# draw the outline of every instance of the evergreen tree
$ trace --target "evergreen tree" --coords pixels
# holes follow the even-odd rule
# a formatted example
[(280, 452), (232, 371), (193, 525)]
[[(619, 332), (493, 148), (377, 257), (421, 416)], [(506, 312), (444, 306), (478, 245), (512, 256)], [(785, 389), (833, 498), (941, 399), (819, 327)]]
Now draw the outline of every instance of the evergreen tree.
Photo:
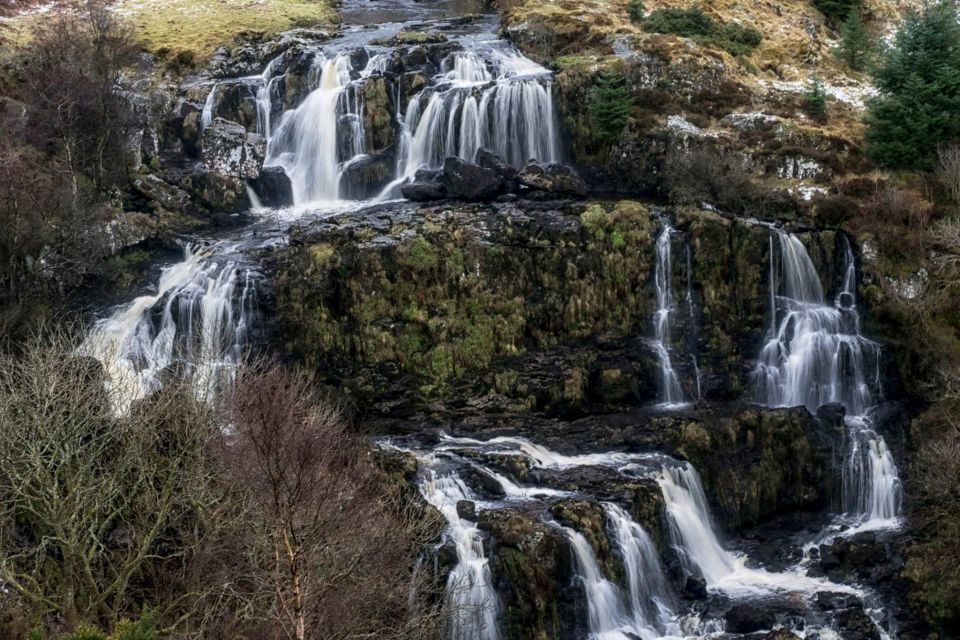
[(814, 74), (810, 79), (808, 87), (804, 97), (805, 101), (806, 109), (808, 113), (818, 119), (822, 119), (826, 117), (827, 111), (827, 94), (823, 83), (821, 79), (818, 75)]
[(617, 71), (608, 69), (600, 73), (592, 97), (589, 109), (595, 139), (603, 143), (610, 143), (617, 137), (626, 124), (633, 107), (633, 97), (626, 86), (623, 76)]
[(841, 42), (837, 51), (838, 57), (854, 70), (863, 70), (866, 66), (872, 48), (869, 35), (863, 23), (860, 10), (855, 7), (841, 27)]
[(627, 10), (630, 20), (637, 23), (642, 22), (644, 15), (644, 5), (642, 0), (629, 0), (627, 6)]
[(955, 4), (950, 0), (926, 6), (921, 13), (912, 12), (906, 16), (895, 38), (894, 44), (884, 55), (879, 67), (874, 74), (874, 82), (879, 94), (868, 102), (866, 141), (867, 154), (881, 167), (928, 170), (933, 167), (938, 144), (960, 138), (960, 25)]

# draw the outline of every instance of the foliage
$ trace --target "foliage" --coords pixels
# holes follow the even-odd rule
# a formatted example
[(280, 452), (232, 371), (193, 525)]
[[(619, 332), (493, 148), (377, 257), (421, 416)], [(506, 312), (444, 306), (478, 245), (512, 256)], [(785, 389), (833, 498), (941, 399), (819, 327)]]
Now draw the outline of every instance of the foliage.
[(859, 12), (860, 8), (861, 0), (814, 0), (814, 4), (817, 8), (827, 19), (831, 24), (836, 24), (850, 16), (854, 12)]
[(723, 48), (733, 55), (747, 55), (762, 42), (762, 33), (751, 27), (747, 27), (735, 22), (718, 24), (698, 6), (686, 9), (674, 8), (658, 9), (650, 13), (644, 21), (644, 29), (649, 32), (660, 33), (669, 33), (694, 39), (701, 44)]
[(627, 7), (627, 12), (629, 17), (632, 22), (639, 23), (643, 21), (645, 10), (643, 0), (629, 0)]
[(612, 69), (606, 69), (599, 74), (591, 99), (589, 110), (591, 119), (592, 128), (595, 138), (603, 144), (608, 144), (614, 141), (626, 125), (634, 105), (633, 98), (621, 73)]
[(867, 129), (865, 136), (867, 154), (875, 162), (884, 168), (929, 170), (935, 166), (937, 145), (960, 137), (960, 42), (960, 28), (956, 5), (948, 0), (924, 7), (923, 12), (909, 12), (898, 30), (893, 45), (883, 56), (873, 78), (879, 94), (868, 102)]
[(827, 113), (827, 94), (822, 80), (818, 75), (814, 74), (810, 79), (804, 95), (804, 103), (806, 111), (815, 118), (822, 119), (826, 117)]
[(937, 158), (936, 175), (945, 192), (951, 204), (960, 208), (960, 144), (954, 143), (939, 146), (937, 150)]
[(873, 47), (869, 34), (864, 25), (859, 9), (854, 9), (843, 23), (841, 30), (841, 41), (837, 49), (837, 56), (851, 68), (858, 71), (864, 70), (869, 62)]

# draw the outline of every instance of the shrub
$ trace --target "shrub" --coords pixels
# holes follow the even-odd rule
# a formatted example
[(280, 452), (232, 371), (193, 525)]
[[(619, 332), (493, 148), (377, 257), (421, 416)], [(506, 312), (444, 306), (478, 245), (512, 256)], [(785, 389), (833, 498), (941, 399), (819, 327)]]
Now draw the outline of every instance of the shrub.
[(827, 19), (829, 23), (836, 24), (848, 17), (854, 11), (859, 11), (860, 5), (860, 0), (814, 0), (814, 4), (817, 8)]
[(865, 139), (867, 155), (880, 166), (887, 168), (929, 170), (934, 168), (938, 144), (960, 138), (960, 78), (960, 28), (956, 6), (949, 0), (943, 1), (926, 6), (921, 13), (911, 12), (906, 15), (896, 35), (893, 46), (885, 53), (873, 77), (879, 94), (868, 102)]
[(642, 0), (629, 0), (627, 7), (627, 12), (631, 21), (638, 23), (643, 21), (644, 15), (644, 5)]
[(690, 38), (706, 46), (717, 46), (736, 56), (748, 54), (762, 42), (762, 35), (758, 30), (735, 23), (718, 24), (698, 6), (689, 9), (669, 8), (655, 10), (648, 15), (644, 22), (645, 31), (659, 33), (669, 33)]
[(951, 203), (956, 206), (960, 206), (960, 144), (954, 143), (939, 146), (937, 152), (937, 163), (936, 172), (938, 179)]
[(626, 86), (623, 76), (617, 71), (608, 69), (600, 73), (592, 95), (589, 110), (594, 137), (602, 144), (608, 144), (614, 141), (626, 125), (634, 105), (633, 97)]

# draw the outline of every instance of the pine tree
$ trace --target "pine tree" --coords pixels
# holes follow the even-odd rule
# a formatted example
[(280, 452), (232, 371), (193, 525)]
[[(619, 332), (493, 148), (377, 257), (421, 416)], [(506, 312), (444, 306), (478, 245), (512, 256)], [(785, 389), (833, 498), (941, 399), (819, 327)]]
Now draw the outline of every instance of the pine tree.
[(874, 84), (880, 94), (868, 102), (866, 141), (866, 152), (880, 167), (928, 170), (934, 165), (938, 144), (960, 138), (960, 27), (956, 7), (951, 0), (942, 0), (938, 3), (926, 6), (921, 13), (912, 12), (905, 17), (892, 46), (884, 55), (874, 75)]
[(822, 119), (826, 117), (827, 111), (827, 94), (823, 83), (821, 79), (818, 75), (814, 74), (810, 79), (808, 87), (804, 97), (805, 101), (806, 109), (808, 113), (818, 119)]
[(627, 7), (628, 16), (632, 22), (639, 23), (643, 21), (645, 10), (643, 0), (629, 0)]
[(837, 51), (838, 57), (854, 70), (862, 70), (866, 67), (872, 47), (869, 35), (863, 23), (860, 10), (855, 7), (841, 27), (841, 42)]
[(606, 70), (600, 73), (592, 97), (589, 109), (595, 139), (606, 144), (612, 142), (623, 129), (627, 122), (633, 107), (633, 98), (628, 89), (621, 73), (614, 70)]

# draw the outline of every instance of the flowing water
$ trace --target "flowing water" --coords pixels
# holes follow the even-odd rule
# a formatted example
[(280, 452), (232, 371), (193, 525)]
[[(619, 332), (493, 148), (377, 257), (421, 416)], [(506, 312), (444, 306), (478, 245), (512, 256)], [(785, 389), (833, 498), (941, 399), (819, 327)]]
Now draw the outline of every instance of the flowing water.
[(672, 316), (675, 312), (672, 289), (672, 236), (674, 231), (667, 221), (662, 221), (663, 228), (655, 243), (655, 266), (654, 283), (656, 295), (656, 309), (654, 315), (654, 332), (653, 345), (659, 361), (659, 374), (658, 385), (660, 402), (665, 405), (675, 405), (684, 403), (686, 399), (676, 372), (673, 367), (670, 354), (671, 336), (673, 329)]
[(853, 253), (845, 237), (843, 283), (832, 304), (827, 304), (818, 273), (804, 245), (795, 235), (776, 230), (770, 236), (770, 310), (771, 324), (754, 373), (757, 398), (760, 403), (773, 407), (806, 406), (813, 414), (823, 404), (838, 403), (845, 407), (848, 449), (843, 472), (843, 511), (861, 524), (871, 527), (895, 524), (900, 514), (900, 481), (895, 463), (886, 442), (874, 429), (873, 413), (880, 394), (880, 345), (861, 335), (856, 301), (856, 268)]

